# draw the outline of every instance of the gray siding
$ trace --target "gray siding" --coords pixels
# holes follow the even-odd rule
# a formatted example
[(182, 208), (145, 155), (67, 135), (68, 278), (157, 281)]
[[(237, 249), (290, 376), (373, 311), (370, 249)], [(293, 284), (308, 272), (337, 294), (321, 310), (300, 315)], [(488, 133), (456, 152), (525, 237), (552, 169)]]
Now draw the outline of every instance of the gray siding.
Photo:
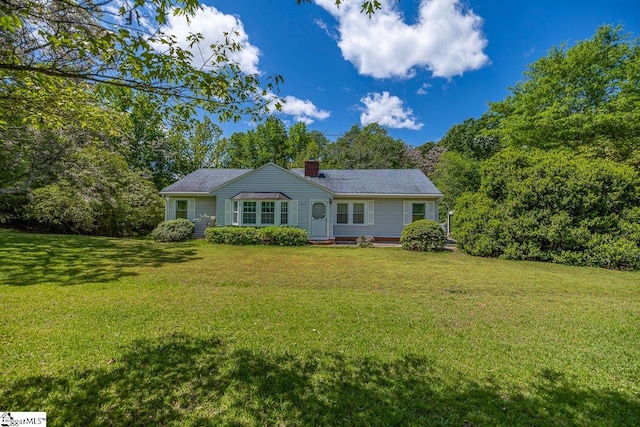
[(217, 197), (217, 225), (230, 225), (225, 223), (225, 200), (229, 199), (242, 192), (281, 192), (291, 199), (298, 201), (298, 227), (309, 230), (309, 200), (328, 200), (332, 197), (331, 193), (316, 186), (302, 178), (294, 175), (272, 164), (269, 164), (228, 184), (213, 192)]
[(208, 217), (216, 217), (216, 198), (212, 196), (190, 196), (180, 197), (172, 196), (165, 199), (165, 219), (175, 219), (175, 200), (187, 200), (189, 207), (187, 215), (188, 215), (188, 219), (194, 222), (195, 226), (194, 237), (204, 237), (204, 230), (210, 225), (211, 218)]
[[(382, 199), (368, 198), (374, 201), (374, 225), (352, 225), (336, 224), (336, 207), (337, 203), (355, 201), (361, 202), (366, 200), (360, 200), (351, 198), (347, 199), (336, 197), (333, 204), (332, 215), (333, 229), (334, 237), (357, 237), (363, 235), (376, 237), (399, 238), (404, 227), (403, 220), (403, 203), (405, 199), (400, 198), (394, 199)], [(406, 200), (416, 201), (423, 201), (436, 200), (434, 220), (438, 221), (438, 199), (432, 198), (409, 198)]]
[(195, 218), (194, 216), (195, 230), (194, 235), (197, 237), (204, 237), (204, 230), (208, 227), (211, 220), (209, 217), (216, 217), (217, 222), (216, 197), (195, 197)]

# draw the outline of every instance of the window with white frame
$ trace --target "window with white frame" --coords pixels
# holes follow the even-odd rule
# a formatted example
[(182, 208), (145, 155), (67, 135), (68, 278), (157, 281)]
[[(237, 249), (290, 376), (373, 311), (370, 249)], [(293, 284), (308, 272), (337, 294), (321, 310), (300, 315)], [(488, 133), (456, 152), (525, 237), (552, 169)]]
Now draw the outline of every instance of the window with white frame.
[(261, 224), (270, 225), (275, 224), (275, 201), (261, 201)]
[(289, 209), (289, 203), (285, 201), (281, 201), (280, 204), (280, 224), (283, 225), (288, 225), (289, 223), (289, 212), (288, 207)]
[(335, 225), (373, 225), (374, 215), (374, 203), (372, 199), (367, 201), (342, 201), (336, 202), (336, 208)]
[(233, 211), (232, 224), (238, 224), (238, 216), (239, 202), (237, 201), (233, 201)]
[(348, 213), (349, 205), (348, 203), (337, 203), (336, 209), (337, 213), (337, 221), (336, 219), (337, 224), (348, 224), (349, 222), (349, 217)]
[(426, 219), (437, 220), (436, 211), (436, 202), (433, 200), (420, 200), (416, 201), (403, 201), (403, 223), (406, 225), (417, 220)]
[(257, 203), (259, 202), (253, 201), (242, 201), (242, 223), (249, 225), (257, 225)]
[(182, 218), (184, 219), (188, 219), (188, 201), (186, 200), (176, 200), (175, 207), (175, 218), (178, 219)]
[(226, 203), (227, 216), (226, 223), (234, 225), (260, 226), (279, 225), (297, 225), (297, 201), (293, 200), (282, 201), (278, 200), (227, 200)]
[(419, 203), (412, 203), (412, 222), (417, 221), (415, 220), (425, 219), (426, 217), (426, 205), (423, 201)]
[(352, 223), (361, 225), (365, 224), (365, 203), (353, 203), (352, 208)]

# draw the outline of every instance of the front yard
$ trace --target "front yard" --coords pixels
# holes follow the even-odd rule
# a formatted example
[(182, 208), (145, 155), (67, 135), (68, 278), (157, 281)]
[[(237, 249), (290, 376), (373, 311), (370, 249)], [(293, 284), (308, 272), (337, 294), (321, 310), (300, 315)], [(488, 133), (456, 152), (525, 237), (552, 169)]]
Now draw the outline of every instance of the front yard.
[(50, 425), (498, 425), (640, 425), (640, 273), (477, 258), (453, 252), (434, 254), (411, 253), (398, 248), (312, 247), (293, 248), (216, 246), (200, 240), (179, 244), (159, 244), (150, 241), (15, 233), (0, 230), (0, 411), (46, 411)]

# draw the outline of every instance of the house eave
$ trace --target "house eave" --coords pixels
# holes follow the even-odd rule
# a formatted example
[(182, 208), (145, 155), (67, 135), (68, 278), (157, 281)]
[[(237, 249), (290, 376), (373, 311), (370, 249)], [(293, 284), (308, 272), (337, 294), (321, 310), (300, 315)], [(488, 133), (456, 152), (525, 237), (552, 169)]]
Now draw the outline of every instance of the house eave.
[(211, 196), (213, 195), (209, 192), (184, 192), (173, 191), (169, 192), (160, 192), (161, 197), (162, 196), (167, 196), (172, 197), (176, 196), (181, 197), (190, 197), (207, 196)]
[(429, 193), (407, 194), (399, 194), (395, 193), (391, 194), (385, 193), (334, 193), (334, 198), (364, 198), (362, 199), (370, 198), (383, 198), (406, 199), (436, 198), (440, 199), (444, 196), (439, 193)]

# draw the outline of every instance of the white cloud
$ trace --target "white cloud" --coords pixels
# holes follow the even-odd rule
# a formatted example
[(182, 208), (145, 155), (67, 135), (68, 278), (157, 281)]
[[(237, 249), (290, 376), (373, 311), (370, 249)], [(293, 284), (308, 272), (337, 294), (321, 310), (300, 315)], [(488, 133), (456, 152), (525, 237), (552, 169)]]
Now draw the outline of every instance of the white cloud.
[(412, 109), (403, 107), (403, 102), (400, 98), (391, 95), (386, 90), (382, 94), (378, 93), (370, 93), (365, 97), (359, 100), (366, 106), (360, 117), (361, 124), (365, 126), (376, 121), (379, 125), (391, 128), (404, 128), (414, 130), (418, 130), (423, 127), (423, 123), (417, 123), (413, 113)]
[(314, 105), (312, 101), (308, 100), (303, 100), (289, 95), (281, 99), (284, 101), (281, 105), (281, 111), (278, 111), (275, 107), (275, 102), (279, 99), (275, 94), (270, 94), (266, 97), (270, 101), (271, 113), (276, 114), (282, 114), (292, 116), (296, 122), (302, 122), (308, 125), (312, 124), (317, 120), (323, 120), (329, 117), (331, 113), (325, 110), (320, 109)]
[(461, 75), (466, 71), (478, 69), (489, 63), (489, 58), (482, 52), (488, 43), (481, 30), (483, 20), (461, 4), (460, 0), (421, 0), (417, 23), (411, 25), (405, 24), (403, 15), (396, 9), (395, 0), (381, 0), (382, 9), (377, 11), (370, 19), (360, 11), (361, 0), (344, 0), (338, 9), (334, 0), (316, 0), (316, 3), (331, 13), (338, 21), (338, 30), (340, 34), (338, 43), (344, 59), (354, 64), (361, 74), (379, 78), (397, 77), (409, 78), (414, 76), (417, 68), (425, 68), (431, 71), (434, 77), (449, 78), (456, 75)]
[[(226, 53), (229, 59), (237, 63), (242, 71), (247, 74), (261, 74), (258, 66), (260, 50), (249, 42), (249, 38), (239, 17), (225, 14), (210, 6), (203, 5), (190, 19), (189, 23), (184, 16), (176, 16), (172, 14), (168, 15), (167, 25), (162, 28), (163, 33), (175, 36), (182, 48), (191, 51), (193, 58), (192, 63), (197, 67), (201, 67), (206, 63), (216, 64), (214, 57), (214, 51), (209, 47), (213, 45), (221, 45), (225, 43), (225, 33), (231, 34), (231, 39), (243, 47), (240, 51)], [(203, 41), (189, 49), (188, 35), (197, 33), (202, 34)], [(157, 49), (163, 49), (162, 45), (158, 45)]]
[(428, 89), (432, 87), (432, 85), (428, 83), (423, 83), (421, 87), (418, 89), (416, 93), (419, 95), (425, 95), (428, 93)]

